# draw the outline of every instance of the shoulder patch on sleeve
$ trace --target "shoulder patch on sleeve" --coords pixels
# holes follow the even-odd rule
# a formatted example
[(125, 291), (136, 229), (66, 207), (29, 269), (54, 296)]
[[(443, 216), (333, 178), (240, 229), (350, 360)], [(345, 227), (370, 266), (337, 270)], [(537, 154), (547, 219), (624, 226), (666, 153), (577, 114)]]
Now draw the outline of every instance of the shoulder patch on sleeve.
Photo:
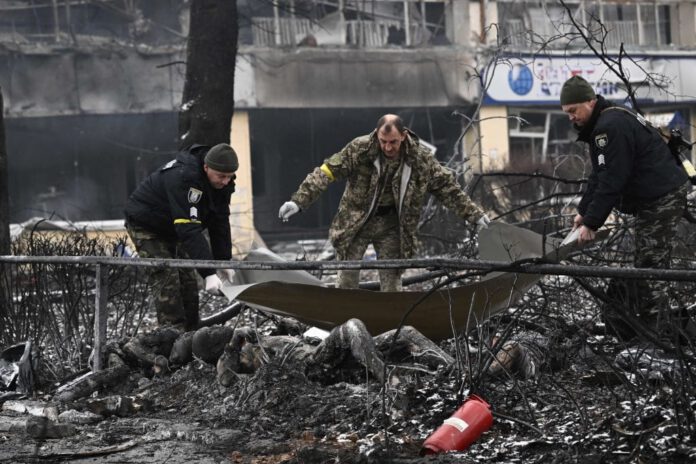
[(201, 190), (191, 187), (188, 192), (188, 199), (189, 203), (193, 204), (197, 204), (200, 200), (203, 194)]
[(606, 133), (602, 133), (595, 136), (595, 145), (599, 148), (603, 148), (607, 146), (608, 142), (608, 137)]

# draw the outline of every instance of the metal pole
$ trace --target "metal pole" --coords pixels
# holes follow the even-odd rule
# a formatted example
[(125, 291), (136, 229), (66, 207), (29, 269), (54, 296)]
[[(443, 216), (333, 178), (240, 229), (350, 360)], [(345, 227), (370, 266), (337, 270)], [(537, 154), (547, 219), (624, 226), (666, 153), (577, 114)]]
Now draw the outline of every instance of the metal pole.
[(65, 12), (65, 16), (66, 20), (67, 28), (69, 32), (72, 31), (72, 25), (71, 12), (70, 1), (72, 0), (66, 0), (64, 4)]
[(276, 0), (273, 2), (274, 24), (274, 31), (275, 45), (280, 46), (281, 44), (280, 15), (278, 2), (281, 0)]
[[(638, 36), (638, 45), (645, 45), (645, 39), (643, 31), (643, 24), (641, 14), (641, 8), (640, 3), (636, 3), (635, 8), (636, 6), (636, 17), (637, 15), (636, 25)], [(623, 42), (626, 40), (622, 37), (619, 41)]]
[(114, 266), (125, 266), (171, 268), (241, 269), (268, 270), (313, 270), (400, 269), (404, 268), (423, 269), (438, 269), (456, 271), (508, 272), (512, 273), (598, 277), (621, 277), (631, 279), (651, 279), (669, 281), (687, 281), (696, 282), (696, 269), (686, 269), (639, 268), (564, 264), (551, 264), (539, 259), (529, 259), (512, 262), (484, 260), (440, 258), (406, 259), (393, 259), (362, 261), (291, 261), (287, 262), (253, 261), (226, 261), (144, 258), (125, 258), (90, 256), (40, 256), (6, 255), (0, 257), (0, 262), (17, 263), (57, 263)]
[[(420, 4), (421, 8), (421, 19), (422, 37), (425, 37), (425, 35), (427, 31), (426, 10), (426, 5), (425, 1), (421, 0)], [(421, 41), (424, 42), (424, 40)]]
[(108, 315), (107, 309), (108, 289), (107, 281), (108, 275), (108, 265), (96, 264), (95, 293), (95, 302), (94, 335), (93, 364), (92, 369), (94, 373), (104, 369), (103, 348), (106, 342), (106, 322)]
[(409, 2), (404, 0), (403, 4), (404, 10), (404, 19), (405, 41), (405, 45), (410, 47), (411, 43), (410, 23), (409, 10)]
[(290, 14), (289, 22), (290, 43), (294, 46), (297, 45), (296, 37), (299, 32), (299, 26), (296, 20), (295, 13), (295, 9), (294, 0), (289, 0), (289, 16)]
[(344, 14), (344, 0), (339, 0), (337, 8), (338, 8), (339, 20), (339, 31), (342, 35), (343, 39), (342, 43), (346, 44), (348, 40), (347, 35), (346, 24)]
[(52, 0), (53, 13), (54, 25), (54, 31), (55, 41), (58, 42), (60, 38), (59, 14), (58, 8), (58, 4), (57, 0)]

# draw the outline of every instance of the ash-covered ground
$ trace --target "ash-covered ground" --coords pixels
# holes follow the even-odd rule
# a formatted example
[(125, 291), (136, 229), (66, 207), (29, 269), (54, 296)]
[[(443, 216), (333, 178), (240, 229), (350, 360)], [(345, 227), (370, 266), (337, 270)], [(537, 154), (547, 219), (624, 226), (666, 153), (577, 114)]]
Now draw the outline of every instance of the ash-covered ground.
[[(4, 400), (0, 418), (0, 462), (15, 463), (54, 462), (97, 463), (467, 463), (679, 463), (696, 462), (696, 434), (692, 340), (674, 352), (651, 358), (636, 357), (633, 363), (620, 363), (617, 357), (641, 341), (621, 340), (607, 332), (598, 315), (599, 303), (568, 277), (547, 277), (515, 306), (471, 333), (442, 342), (439, 346), (457, 361), (433, 371), (414, 360), (388, 363), (389, 380), (382, 384), (357, 363), (345, 363), (324, 379), (308, 373), (307, 366), (283, 356), (270, 357), (255, 373), (239, 374), (229, 386), (219, 384), (215, 364), (198, 359), (166, 372), (126, 359), (127, 371), (110, 386), (68, 402), (56, 401), (58, 384), (42, 385), (29, 404), (22, 399)], [(494, 424), (466, 450), (422, 457), (419, 453), (424, 440), (455, 412), (470, 392), (490, 402)], [(546, 343), (530, 357), (535, 366), (525, 377), (519, 370), (493, 374), (489, 367), (495, 339), (509, 339), (529, 333), (542, 334)], [(262, 334), (279, 333), (291, 326), (291, 337), (305, 328), (246, 309), (225, 324), (231, 327), (252, 326)], [(216, 312), (227, 303), (214, 297), (205, 305), (203, 316)], [(113, 340), (120, 347), (128, 340)]]

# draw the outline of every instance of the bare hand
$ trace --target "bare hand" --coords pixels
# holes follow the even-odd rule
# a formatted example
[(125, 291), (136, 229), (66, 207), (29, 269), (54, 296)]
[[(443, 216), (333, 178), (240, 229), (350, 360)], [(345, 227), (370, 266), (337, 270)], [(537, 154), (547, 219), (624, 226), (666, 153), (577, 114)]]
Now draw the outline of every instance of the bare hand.
[(593, 230), (583, 225), (584, 226), (580, 226), (580, 232), (578, 238), (578, 245), (584, 245), (584, 244), (594, 240), (596, 236), (596, 232)]
[(573, 221), (573, 230), (574, 230), (579, 227), (582, 226), (583, 218), (583, 216), (579, 214), (576, 214)]

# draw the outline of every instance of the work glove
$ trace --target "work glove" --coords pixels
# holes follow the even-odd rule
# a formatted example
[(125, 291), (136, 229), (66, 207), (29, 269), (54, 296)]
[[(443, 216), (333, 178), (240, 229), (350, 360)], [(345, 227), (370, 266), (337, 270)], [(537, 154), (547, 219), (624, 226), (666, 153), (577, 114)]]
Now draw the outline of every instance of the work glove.
[(300, 211), (299, 206), (293, 201), (289, 201), (284, 203), (281, 207), (279, 211), (279, 217), (283, 222), (287, 222), (290, 217)]
[(226, 280), (230, 283), (234, 283), (234, 278), (236, 274), (235, 270), (233, 269), (218, 269), (217, 272), (219, 276), (223, 281)]
[(488, 216), (484, 214), (477, 222), (478, 230), (488, 229), (490, 222), (491, 222), (489, 217)]
[(205, 290), (210, 293), (214, 295), (222, 295), (221, 289), (223, 284), (220, 278), (215, 274), (211, 274), (205, 278)]

